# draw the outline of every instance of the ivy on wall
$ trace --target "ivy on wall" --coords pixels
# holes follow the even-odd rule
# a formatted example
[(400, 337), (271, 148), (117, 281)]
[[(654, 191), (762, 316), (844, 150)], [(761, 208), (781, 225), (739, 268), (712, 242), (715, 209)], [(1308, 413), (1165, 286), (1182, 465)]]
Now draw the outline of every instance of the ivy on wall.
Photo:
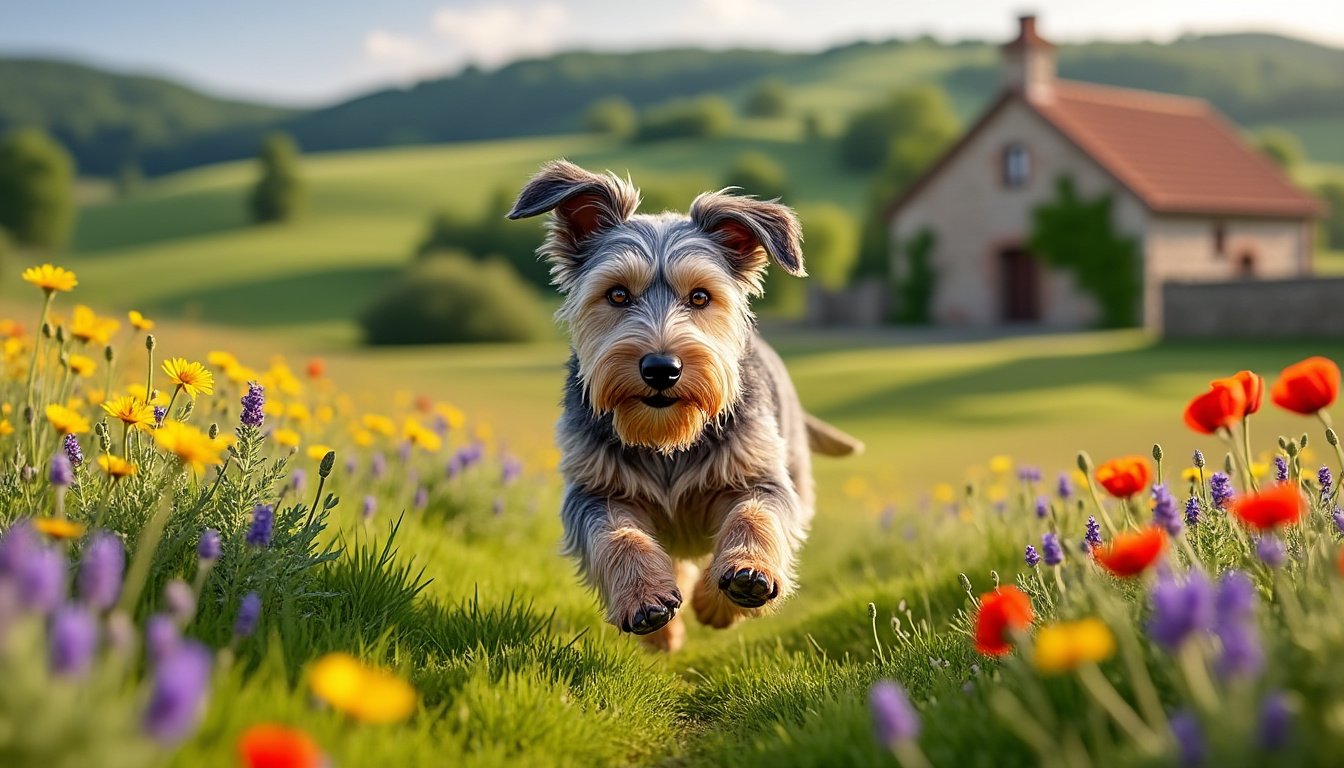
[(1058, 178), (1056, 200), (1038, 207), (1033, 214), (1033, 233), (1028, 244), (1029, 250), (1048, 266), (1073, 272), (1079, 288), (1096, 298), (1101, 313), (1100, 324), (1104, 327), (1122, 327), (1136, 325), (1142, 285), (1138, 247), (1134, 239), (1115, 232), (1111, 219), (1112, 198), (1107, 194), (1090, 201), (1080, 199), (1070, 177)]
[(897, 285), (896, 321), (909, 324), (925, 324), (931, 321), (931, 304), (936, 281), (936, 273), (932, 265), (932, 251), (936, 243), (936, 234), (926, 226), (903, 244), (903, 250), (906, 261), (904, 278)]

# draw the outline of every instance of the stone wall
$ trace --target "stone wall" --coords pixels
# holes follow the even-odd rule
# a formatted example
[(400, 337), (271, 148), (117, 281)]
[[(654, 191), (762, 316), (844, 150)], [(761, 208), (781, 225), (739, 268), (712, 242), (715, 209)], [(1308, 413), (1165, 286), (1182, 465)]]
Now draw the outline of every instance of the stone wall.
[(1277, 280), (1252, 280), (1217, 282), (1165, 282), (1162, 287), (1162, 337), (1169, 339), (1229, 338), (1242, 339), (1309, 338), (1344, 338), (1344, 278), (1296, 278)]

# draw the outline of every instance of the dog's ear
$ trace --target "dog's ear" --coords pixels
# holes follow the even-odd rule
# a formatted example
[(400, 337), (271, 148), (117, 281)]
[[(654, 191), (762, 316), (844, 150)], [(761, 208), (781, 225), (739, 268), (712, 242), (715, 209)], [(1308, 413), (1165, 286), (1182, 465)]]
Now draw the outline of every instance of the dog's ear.
[(539, 252), (551, 261), (557, 284), (564, 284), (567, 276), (581, 259), (582, 244), (596, 232), (622, 223), (633, 214), (639, 203), (639, 192), (632, 184), (610, 173), (596, 174), (564, 160), (556, 160), (546, 164), (523, 188), (507, 217), (514, 220), (554, 212), (546, 241)]
[(727, 249), (733, 267), (740, 275), (755, 276), (765, 265), (767, 255), (789, 274), (801, 277), (806, 275), (803, 259), (801, 226), (792, 208), (776, 202), (729, 194), (725, 191), (701, 194), (691, 205), (690, 216), (695, 224)]

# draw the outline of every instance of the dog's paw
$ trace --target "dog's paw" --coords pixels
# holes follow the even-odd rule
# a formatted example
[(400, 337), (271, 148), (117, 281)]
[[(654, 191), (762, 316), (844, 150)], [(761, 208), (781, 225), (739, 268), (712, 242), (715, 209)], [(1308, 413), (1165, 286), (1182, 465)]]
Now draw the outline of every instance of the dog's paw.
[(766, 572), (748, 567), (726, 569), (719, 578), (718, 588), (736, 605), (746, 608), (759, 608), (780, 595), (780, 582)]
[(665, 593), (652, 595), (643, 599), (630, 601), (625, 609), (620, 612), (619, 626), (622, 631), (640, 635), (648, 635), (661, 629), (673, 619), (682, 603), (682, 597), (679, 589), (674, 587)]

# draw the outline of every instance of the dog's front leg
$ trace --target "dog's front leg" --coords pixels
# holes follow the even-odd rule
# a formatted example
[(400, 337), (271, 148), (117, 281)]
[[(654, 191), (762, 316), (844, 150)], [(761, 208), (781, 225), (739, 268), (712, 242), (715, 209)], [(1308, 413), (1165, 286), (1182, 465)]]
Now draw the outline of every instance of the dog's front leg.
[(758, 613), (767, 605), (782, 600), (793, 591), (794, 554), (805, 532), (798, 529), (800, 517), (797, 497), (790, 487), (771, 485), (723, 500), (725, 512), (716, 537), (713, 559), (703, 573), (693, 596), (693, 606), (700, 622), (720, 629), (729, 626), (742, 617)]
[(651, 534), (638, 509), (626, 502), (596, 497), (575, 489), (567, 494), (562, 514), (566, 532), (566, 552), (578, 558), (587, 580), (598, 590), (604, 603), (607, 621), (626, 632), (645, 635), (658, 631), (673, 619), (682, 602), (673, 561)]

